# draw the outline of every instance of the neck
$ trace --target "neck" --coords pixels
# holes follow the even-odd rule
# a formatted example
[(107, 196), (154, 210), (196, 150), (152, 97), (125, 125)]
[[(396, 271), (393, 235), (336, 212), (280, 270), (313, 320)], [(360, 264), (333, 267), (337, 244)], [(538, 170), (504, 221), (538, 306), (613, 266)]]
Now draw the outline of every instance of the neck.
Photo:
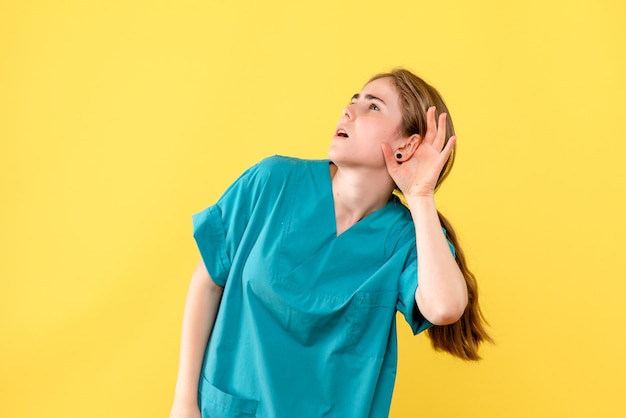
[(330, 169), (335, 210), (337, 233), (339, 235), (360, 220), (385, 206), (389, 200), (395, 185), (385, 170), (384, 173), (364, 168), (339, 168), (331, 162)]

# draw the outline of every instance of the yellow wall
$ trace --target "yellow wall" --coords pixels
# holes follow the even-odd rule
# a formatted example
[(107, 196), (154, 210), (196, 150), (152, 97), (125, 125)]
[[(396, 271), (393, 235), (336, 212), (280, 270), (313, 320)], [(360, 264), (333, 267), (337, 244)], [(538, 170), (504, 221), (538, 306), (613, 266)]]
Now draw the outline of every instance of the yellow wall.
[(538, 1), (394, 1), (378, 2), (319, 0), (307, 4), (295, 1), (56, 1), (2, 1), (0, 12), (0, 417), (155, 417), (168, 415), (175, 380), (180, 323), (188, 278), (198, 257), (190, 233), (190, 214), (212, 203), (239, 172), (266, 155), (276, 154), (324, 158), (340, 109), (371, 74), (399, 65), (413, 69), (438, 87), (449, 103), (459, 134), (458, 164), (437, 198), (441, 209), (454, 222), (481, 286), (483, 306), (498, 344), (484, 349), (484, 362), (471, 365), (431, 351), (426, 337), (410, 338), (407, 326), (401, 325), (401, 360), (391, 417), (625, 417), (626, 342), (625, 204), (626, 4), (622, 0)]

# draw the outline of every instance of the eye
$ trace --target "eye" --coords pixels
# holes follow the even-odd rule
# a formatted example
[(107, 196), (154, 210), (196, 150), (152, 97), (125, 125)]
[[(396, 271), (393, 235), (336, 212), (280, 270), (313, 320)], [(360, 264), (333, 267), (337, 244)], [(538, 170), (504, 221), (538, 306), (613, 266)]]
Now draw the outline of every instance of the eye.
[(380, 110), (378, 106), (376, 104), (372, 103), (371, 103), (369, 107), (369, 109), (377, 111)]

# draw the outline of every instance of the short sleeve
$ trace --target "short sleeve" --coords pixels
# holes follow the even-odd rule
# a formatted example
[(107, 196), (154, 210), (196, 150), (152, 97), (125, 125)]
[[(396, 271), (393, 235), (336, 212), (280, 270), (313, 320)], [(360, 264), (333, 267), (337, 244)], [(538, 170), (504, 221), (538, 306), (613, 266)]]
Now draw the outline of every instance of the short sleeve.
[(263, 169), (264, 161), (248, 169), (232, 184), (228, 188), (216, 203), (202, 211), (193, 215), (193, 235), (203, 261), (209, 274), (215, 283), (221, 286), (225, 285), (232, 262), (247, 228), (266, 177)]
[(429, 328), (432, 324), (426, 320), (419, 310), (415, 301), (415, 293), (418, 287), (417, 272), (417, 264), (416, 249), (414, 243), (408, 246), (406, 261), (400, 276), (399, 289), (399, 296), (397, 306), (397, 310), (402, 313), (415, 335)]
[[(427, 329), (433, 325), (422, 315), (417, 306), (415, 299), (415, 293), (419, 284), (419, 279), (417, 273), (417, 265), (418, 261), (415, 244), (414, 241), (407, 251), (406, 261), (400, 277), (400, 293), (397, 306), (397, 310), (402, 313), (415, 335)], [(448, 239), (449, 248), (455, 257), (455, 249)], [(444, 228), (444, 235), (448, 236)]]

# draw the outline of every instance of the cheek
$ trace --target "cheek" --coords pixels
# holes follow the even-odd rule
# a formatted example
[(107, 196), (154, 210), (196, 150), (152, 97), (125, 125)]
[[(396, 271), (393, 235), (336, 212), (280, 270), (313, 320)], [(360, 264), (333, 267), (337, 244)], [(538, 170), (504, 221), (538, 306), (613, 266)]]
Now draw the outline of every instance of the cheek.
[(402, 137), (396, 130), (390, 129), (386, 129), (379, 132), (379, 142), (386, 142), (394, 149), (401, 146), (403, 144)]
[(379, 135), (385, 138), (389, 141), (395, 140), (399, 139), (402, 135), (401, 134), (401, 129), (395, 124), (387, 124), (378, 127), (378, 131)]

